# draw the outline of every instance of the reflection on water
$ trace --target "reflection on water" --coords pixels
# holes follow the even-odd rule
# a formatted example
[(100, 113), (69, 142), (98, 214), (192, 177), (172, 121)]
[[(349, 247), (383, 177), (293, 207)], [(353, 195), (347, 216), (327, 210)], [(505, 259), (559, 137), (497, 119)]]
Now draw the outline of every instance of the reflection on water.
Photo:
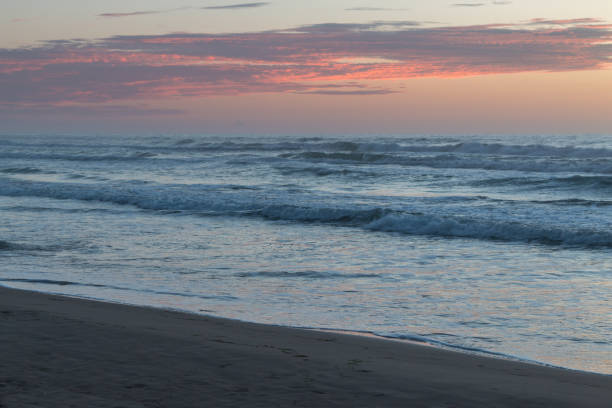
[[(416, 335), (445, 344), (489, 350), (556, 365), (610, 373), (611, 359), (609, 308), (610, 281), (599, 272), (612, 266), (607, 256), (595, 261), (592, 254), (520, 244), (437, 239), (367, 232), (357, 229), (227, 217), (165, 216), (134, 210), (121, 216), (103, 211), (82, 213), (78, 224), (71, 222), (72, 212), (56, 212), (52, 218), (42, 210), (14, 212), (8, 231), (29, 224), (47, 232), (60, 246), (59, 250), (44, 254), (26, 251), (3, 255), (3, 278), (73, 282), (81, 285), (63, 285), (4, 280), (5, 285), (145, 305), (153, 305), (258, 322), (296, 326), (369, 331), (385, 336), (412, 338)], [(84, 204), (49, 200), (45, 205), (75, 209)], [(12, 208), (28, 199), (1, 199), (0, 208)], [(41, 238), (37, 245), (51, 244)], [(67, 243), (66, 250), (61, 249), (62, 240)]]
[(609, 138), (428, 138), (390, 137), (370, 138), (186, 137), (178, 136), (85, 138), (46, 135), (26, 138), (0, 136), (0, 284), (122, 302), (172, 308), (264, 323), (349, 330), (506, 354), (566, 367), (612, 374), (610, 301), (612, 292), (612, 147)]

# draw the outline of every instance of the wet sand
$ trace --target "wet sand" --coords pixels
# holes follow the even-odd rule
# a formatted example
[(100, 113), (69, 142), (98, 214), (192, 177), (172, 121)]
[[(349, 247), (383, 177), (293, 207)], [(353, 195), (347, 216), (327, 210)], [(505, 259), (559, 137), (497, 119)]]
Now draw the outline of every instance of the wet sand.
[(128, 306), (0, 288), (0, 407), (126, 407), (366, 407), (609, 407), (612, 400), (612, 377), (466, 354), (419, 345), (365, 337), (254, 324), (156, 309)]

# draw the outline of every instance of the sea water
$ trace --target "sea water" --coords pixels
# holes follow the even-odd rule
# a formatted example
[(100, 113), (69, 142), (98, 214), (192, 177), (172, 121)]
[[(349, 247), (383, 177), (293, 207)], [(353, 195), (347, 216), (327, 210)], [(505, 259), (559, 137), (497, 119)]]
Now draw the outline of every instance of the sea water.
[(448, 347), (507, 355), (569, 368), (612, 374), (612, 138), (608, 136), (452, 137), (366, 136), (118, 136), (6, 135), (0, 137), (0, 282), (5, 286), (188, 311), (262, 323), (369, 332), (382, 336), (417, 340)]

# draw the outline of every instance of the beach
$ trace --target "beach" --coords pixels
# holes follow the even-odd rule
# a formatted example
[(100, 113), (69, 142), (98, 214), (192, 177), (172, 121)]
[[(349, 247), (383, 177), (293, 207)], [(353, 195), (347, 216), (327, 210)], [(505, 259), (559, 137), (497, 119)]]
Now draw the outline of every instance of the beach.
[(451, 351), (428, 346), (368, 337), (256, 324), (159, 309), (129, 306), (4, 288), (0, 288), (0, 407), (104, 407), (315, 406), (501, 407), (606, 407), (612, 399), (612, 377)]
[(612, 408), (612, 8), (609, 0), (564, 1), (554, 9), (542, 2), (497, 1), (447, 2), (390, 0), (383, 2), (256, 1), (182, 5), (172, 1), (91, 2), (31, 0), (0, 5), (0, 174), (0, 408), (267, 407), (601, 407)]

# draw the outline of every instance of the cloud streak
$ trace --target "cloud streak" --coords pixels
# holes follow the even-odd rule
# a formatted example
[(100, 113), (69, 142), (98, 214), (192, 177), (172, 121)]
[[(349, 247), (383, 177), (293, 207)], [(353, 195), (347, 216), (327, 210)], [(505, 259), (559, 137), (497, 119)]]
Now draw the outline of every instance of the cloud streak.
[[(453, 7), (465, 7), (470, 8), (487, 6), (489, 4), (487, 3), (455, 3), (450, 5)], [(512, 4), (512, 1), (500, 0), (496, 0), (498, 1), (492, 1), (489, 3), (495, 6)]]
[(148, 11), (136, 11), (132, 12), (114, 13), (104, 13), (98, 14), (99, 17), (114, 18), (137, 16), (145, 15), (158, 14), (164, 13), (169, 11), (150, 10)]
[(211, 6), (202, 7), (202, 9), (209, 10), (235, 9), (252, 8), (260, 7), (265, 6), (269, 4), (268, 2), (251, 2), (249, 3), (243, 3), (227, 5)]
[(27, 104), (21, 105), (0, 103), (0, 113), (29, 117), (33, 114), (44, 116), (50, 116), (68, 114), (83, 116), (92, 116), (99, 117), (107, 116), (118, 117), (149, 116), (153, 115), (158, 116), (166, 115), (169, 116), (179, 115), (186, 112), (184, 110), (168, 108), (154, 108), (146, 105), (118, 104), (111, 105), (99, 104), (76, 104), (72, 103), (52, 105), (48, 104)]
[(146, 10), (127, 12), (111, 12), (98, 14), (98, 17), (109, 18), (119, 18), (139, 16), (162, 14), (185, 10), (228, 10), (261, 7), (270, 4), (267, 2), (252, 2), (248, 3), (244, 3), (225, 5), (198, 7), (183, 7), (161, 10)]
[(374, 7), (352, 7), (350, 8), (346, 8), (345, 11), (406, 11), (410, 9), (402, 8), (394, 8)]
[(415, 22), (378, 22), (363, 24), (322, 24), (299, 27), (290, 30), (227, 34), (190, 34), (180, 33), (163, 35), (119, 36), (96, 40), (50, 41), (41, 46), (0, 50), (0, 104), (23, 104), (102, 103), (159, 98), (173, 98), (269, 92), (304, 93), (327, 95), (376, 95), (394, 92), (394, 84), (390, 81), (383, 88), (380, 81), (427, 77), (460, 77), (476, 75), (540, 71), (565, 71), (602, 69), (612, 61), (612, 26), (596, 19), (556, 20), (538, 19), (522, 24), (487, 25), (448, 27), (424, 27)]
[(148, 10), (140, 11), (124, 12), (104, 13), (98, 14), (98, 17), (109, 18), (118, 18), (127, 17), (148, 15), (163, 14), (168, 13), (185, 10), (193, 9), (193, 7), (185, 6), (187, 7), (179, 7), (170, 9), (160, 10)]
[(455, 3), (451, 5), (454, 7), (480, 7), (485, 6), (485, 3)]
[(341, 96), (352, 95), (385, 95), (394, 93), (398, 92), (393, 90), (385, 89), (366, 89), (344, 90), (322, 89), (315, 89), (317, 90), (302, 91), (297, 93), (304, 94), (331, 95)]

